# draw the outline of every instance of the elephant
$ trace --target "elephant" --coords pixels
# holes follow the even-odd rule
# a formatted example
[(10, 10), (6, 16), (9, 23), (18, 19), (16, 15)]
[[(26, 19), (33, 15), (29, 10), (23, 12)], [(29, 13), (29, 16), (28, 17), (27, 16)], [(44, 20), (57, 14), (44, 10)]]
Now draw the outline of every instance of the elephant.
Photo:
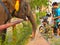
[[(35, 36), (37, 25), (35, 20), (33, 16), (33, 12), (32, 14), (31, 9), (29, 2), (25, 0), (20, 0), (20, 2), (18, 3), (20, 3), (19, 7), (19, 11), (17, 12), (15, 12), (14, 6), (16, 2), (16, 0), (2, 0), (1, 3), (2, 1), (9, 12), (7, 15), (5, 8), (4, 10), (4, 8), (0, 2), (0, 25), (5, 24), (13, 17), (19, 18), (25, 20), (25, 22), (27, 17), (30, 22), (31, 22), (32, 26), (32, 38), (36, 37)], [(7, 30), (5, 29), (1, 31), (0, 32), (2, 34), (0, 34), (2, 37), (2, 42), (4, 42), (5, 41), (6, 33)]]

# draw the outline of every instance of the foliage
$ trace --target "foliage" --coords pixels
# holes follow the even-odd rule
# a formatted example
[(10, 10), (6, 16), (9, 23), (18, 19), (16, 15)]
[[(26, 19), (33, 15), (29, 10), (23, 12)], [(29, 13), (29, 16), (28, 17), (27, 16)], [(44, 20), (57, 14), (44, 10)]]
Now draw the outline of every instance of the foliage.
[[(52, 27), (51, 29), (50, 25), (46, 24), (46, 25), (42, 27), (42, 31), (41, 33), (43, 37), (47, 40), (50, 38), (52, 38)], [(41, 32), (41, 29), (39, 29), (40, 30)]]
[[(49, 4), (47, 4), (48, 0), (31, 0), (31, 2), (30, 3), (32, 8), (35, 8), (37, 6), (39, 7), (43, 5), (45, 5), (45, 6)], [(43, 2), (43, 3), (42, 4), (42, 2)]]
[(56, 37), (51, 38), (53, 39), (49, 39), (49, 41), (51, 44), (52, 45), (60, 45), (60, 37), (56, 38)]
[[(25, 45), (25, 43), (27, 40), (30, 34), (31, 34), (32, 28), (30, 22), (28, 21), (27, 23), (26, 21), (23, 22), (19, 24), (16, 25), (16, 28), (13, 31), (11, 36), (11, 31), (10, 34), (6, 35), (6, 40), (5, 40), (4, 44), (1, 45)], [(11, 27), (10, 30), (11, 30)], [(8, 33), (9, 33), (9, 32)]]
[(44, 17), (46, 14), (46, 12), (39, 12), (37, 13), (36, 14), (36, 20), (37, 24), (40, 24), (40, 19), (39, 21), (40, 17)]

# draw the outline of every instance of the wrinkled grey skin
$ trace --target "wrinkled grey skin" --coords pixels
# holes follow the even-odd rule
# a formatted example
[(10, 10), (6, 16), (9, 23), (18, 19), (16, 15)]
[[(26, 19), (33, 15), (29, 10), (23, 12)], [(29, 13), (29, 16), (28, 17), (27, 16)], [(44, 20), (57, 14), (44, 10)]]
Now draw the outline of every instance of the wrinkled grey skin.
[[(18, 18), (20, 18), (26, 20), (26, 17), (29, 19), (32, 25), (32, 32), (33, 38), (35, 36), (36, 28), (36, 23), (32, 13), (31, 10), (30, 6), (28, 2), (24, 0), (21, 0), (20, 3), (20, 9), (18, 14), (17, 12), (14, 14), (12, 15)], [(7, 15), (5, 10), (4, 9), (0, 3), (0, 25), (7, 23), (6, 20), (8, 19), (8, 15)], [(16, 0), (2, 0), (2, 1), (6, 6), (8, 9), (10, 13), (11, 14), (14, 9), (14, 7)], [(2, 39), (4, 43), (5, 39), (6, 29), (2, 31), (0, 31), (1, 33)], [(5, 34), (2, 34), (3, 33)]]

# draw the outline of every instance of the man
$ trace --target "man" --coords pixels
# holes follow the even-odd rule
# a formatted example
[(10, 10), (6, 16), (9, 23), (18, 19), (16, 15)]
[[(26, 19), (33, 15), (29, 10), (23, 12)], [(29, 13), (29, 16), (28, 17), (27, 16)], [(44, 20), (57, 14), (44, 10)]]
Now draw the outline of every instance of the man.
[(58, 8), (58, 4), (59, 3), (55, 2), (52, 4), (54, 11), (53, 9), (53, 13), (54, 25), (54, 32), (57, 32), (58, 37), (59, 35), (60, 32), (59, 31), (59, 24), (58, 24), (60, 21), (60, 8)]

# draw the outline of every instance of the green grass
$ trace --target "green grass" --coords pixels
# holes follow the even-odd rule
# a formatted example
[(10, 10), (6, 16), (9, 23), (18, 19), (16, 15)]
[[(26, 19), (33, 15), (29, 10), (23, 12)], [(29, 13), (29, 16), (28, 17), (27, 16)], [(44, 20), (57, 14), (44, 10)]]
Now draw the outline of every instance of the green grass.
[(60, 45), (60, 38), (57, 38), (54, 37), (48, 41), (52, 44), (50, 45)]
[[(9, 40), (9, 35), (8, 36), (6, 36), (6, 39), (3, 45), (25, 45), (26, 44), (26, 42), (28, 40), (28, 38), (31, 33), (32, 29), (30, 22), (26, 22), (25, 20), (22, 24), (18, 24), (13, 32), (13, 34), (10, 40)], [(9, 40), (9, 41), (8, 41)]]

